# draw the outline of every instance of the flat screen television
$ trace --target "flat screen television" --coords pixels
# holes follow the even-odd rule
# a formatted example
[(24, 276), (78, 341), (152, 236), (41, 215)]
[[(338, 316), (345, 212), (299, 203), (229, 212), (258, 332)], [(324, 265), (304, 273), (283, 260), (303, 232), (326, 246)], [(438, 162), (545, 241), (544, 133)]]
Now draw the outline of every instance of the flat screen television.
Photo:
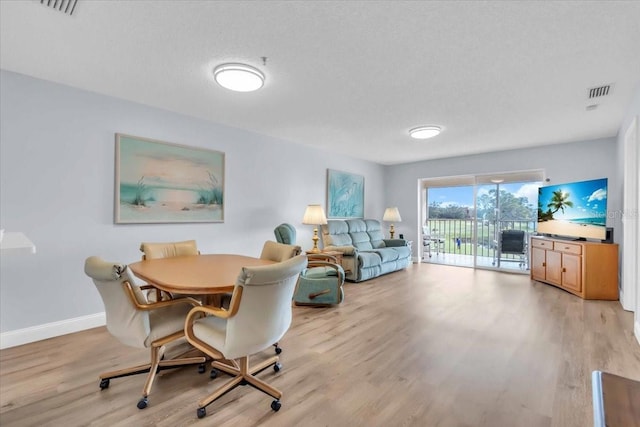
[(604, 240), (606, 236), (607, 198), (607, 178), (576, 182), (540, 187), (538, 191), (538, 218), (537, 229), (538, 233), (561, 237)]

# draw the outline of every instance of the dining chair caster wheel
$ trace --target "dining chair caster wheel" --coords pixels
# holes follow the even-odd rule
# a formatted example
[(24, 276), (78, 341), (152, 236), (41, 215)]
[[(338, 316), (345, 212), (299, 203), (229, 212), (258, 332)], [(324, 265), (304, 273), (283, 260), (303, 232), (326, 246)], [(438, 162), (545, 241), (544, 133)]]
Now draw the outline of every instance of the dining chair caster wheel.
[(215, 369), (211, 369), (210, 374), (210, 379), (215, 379), (217, 377), (218, 371)]
[(198, 373), (202, 374), (203, 373), (206, 371), (206, 367), (204, 363), (198, 365)]
[(280, 348), (280, 347), (276, 345), (274, 350), (277, 355), (281, 354), (282, 352), (282, 348)]
[(281, 406), (281, 402), (278, 400), (273, 400), (271, 404), (271, 409), (276, 412), (280, 410)]
[(143, 409), (147, 407), (148, 403), (148, 398), (146, 397), (144, 397), (140, 399), (140, 400), (137, 404), (138, 409)]
[(108, 379), (102, 379), (100, 382), (100, 389), (103, 390), (109, 387), (110, 383), (110, 380)]
[(206, 415), (206, 408), (202, 407), (204, 408), (198, 408), (197, 411), (197, 417), (200, 419), (205, 417)]
[(273, 367), (273, 368), (275, 372), (279, 372), (282, 368), (282, 365), (278, 362), (276, 362)]

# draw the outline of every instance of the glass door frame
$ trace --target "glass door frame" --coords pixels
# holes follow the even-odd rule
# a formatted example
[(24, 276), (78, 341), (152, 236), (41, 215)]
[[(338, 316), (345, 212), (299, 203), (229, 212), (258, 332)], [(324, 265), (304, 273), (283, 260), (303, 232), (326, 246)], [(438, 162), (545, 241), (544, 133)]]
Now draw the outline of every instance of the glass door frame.
[[(500, 184), (532, 182), (540, 185), (544, 180), (544, 170), (530, 170), (525, 171), (489, 174), (471, 175), (420, 179), (418, 183), (419, 221), (417, 231), (421, 244), (418, 250), (419, 262), (430, 262), (425, 260), (425, 251), (423, 227), (429, 219), (429, 199), (428, 192), (429, 188), (444, 187), (473, 187), (473, 208), (471, 237), (473, 263), (470, 267), (483, 269), (518, 272), (518, 270), (501, 267), (500, 262), (501, 254), (497, 254), (499, 234), (502, 224), (502, 211), (500, 207)], [(495, 212), (493, 238), (488, 242), (489, 252), (494, 251), (492, 265), (490, 266), (478, 262), (479, 253), (478, 230), (479, 223), (478, 210), (478, 193), (480, 188), (486, 186), (493, 186), (495, 190)], [(523, 273), (527, 273), (528, 269), (524, 269)], [(481, 224), (484, 226), (484, 219)]]

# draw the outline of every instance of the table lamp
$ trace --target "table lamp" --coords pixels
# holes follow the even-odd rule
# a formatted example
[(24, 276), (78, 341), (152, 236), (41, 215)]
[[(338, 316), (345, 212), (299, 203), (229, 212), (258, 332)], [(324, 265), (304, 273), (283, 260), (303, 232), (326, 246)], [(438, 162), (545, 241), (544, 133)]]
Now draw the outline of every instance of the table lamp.
[(383, 217), (383, 221), (391, 222), (390, 229), (390, 238), (393, 239), (395, 233), (394, 226), (393, 222), (401, 222), (401, 217), (399, 211), (397, 207), (390, 207), (385, 210)]
[(320, 225), (327, 224), (327, 219), (325, 215), (324, 211), (321, 205), (308, 205), (305, 212), (302, 223), (308, 225), (314, 225), (314, 234), (312, 238), (313, 242), (313, 249), (309, 252), (315, 253), (319, 253), (321, 252), (317, 245), (318, 239), (318, 230), (317, 226)]

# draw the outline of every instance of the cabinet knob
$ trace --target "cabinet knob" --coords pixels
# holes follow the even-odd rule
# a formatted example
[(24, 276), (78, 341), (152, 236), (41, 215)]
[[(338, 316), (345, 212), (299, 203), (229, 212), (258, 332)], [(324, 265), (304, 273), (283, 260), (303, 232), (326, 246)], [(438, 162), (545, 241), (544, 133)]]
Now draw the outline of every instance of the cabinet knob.
[(546, 262), (543, 262), (542, 265), (544, 267), (546, 267)]
[(566, 272), (566, 268), (563, 267), (562, 270), (563, 274), (564, 273)]

